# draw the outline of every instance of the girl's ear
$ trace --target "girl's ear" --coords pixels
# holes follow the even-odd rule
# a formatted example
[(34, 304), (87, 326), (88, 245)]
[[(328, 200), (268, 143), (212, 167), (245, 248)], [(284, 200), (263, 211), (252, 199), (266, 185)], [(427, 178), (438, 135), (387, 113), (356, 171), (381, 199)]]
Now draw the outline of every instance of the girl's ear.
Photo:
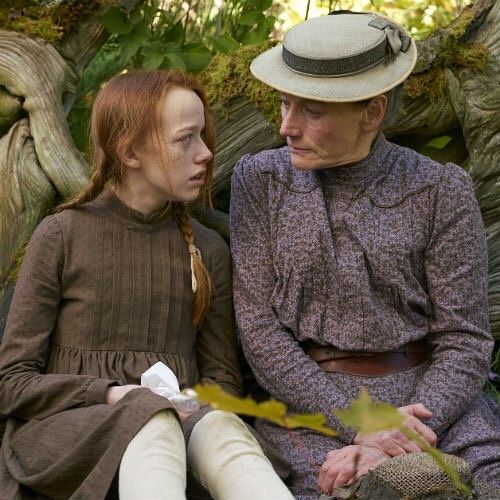
[(370, 100), (367, 105), (364, 111), (363, 122), (363, 130), (366, 132), (371, 132), (378, 129), (382, 123), (384, 118), (387, 106), (387, 97), (384, 95), (379, 95)]
[(132, 146), (128, 145), (124, 150), (119, 153), (121, 163), (129, 168), (133, 168), (137, 169), (141, 167), (141, 163), (140, 159), (135, 151)]

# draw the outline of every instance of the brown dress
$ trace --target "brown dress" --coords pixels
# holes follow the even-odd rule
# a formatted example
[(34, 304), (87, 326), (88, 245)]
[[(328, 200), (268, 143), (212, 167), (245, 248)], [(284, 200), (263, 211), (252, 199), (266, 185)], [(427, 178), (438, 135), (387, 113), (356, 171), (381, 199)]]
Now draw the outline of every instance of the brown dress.
[(157, 361), (166, 363), (177, 375), (181, 388), (192, 386), (198, 382), (214, 381), (233, 393), (239, 393), (241, 384), (235, 349), (229, 250), (224, 241), (214, 232), (193, 221), (195, 240), (216, 287), (210, 309), (202, 326), (198, 331), (191, 322), (193, 302), (189, 253), (172, 214), (154, 214), (148, 218), (124, 205), (113, 195), (106, 193), (78, 209), (67, 210), (44, 219), (34, 233), (28, 247), (16, 288), (0, 352), (0, 413), (9, 416), (1, 448), (0, 465), (0, 499), (51, 497), (55, 499), (100, 499), (106, 496), (128, 443), (140, 428), (158, 411), (170, 408), (169, 401), (144, 389), (133, 390), (113, 406), (105, 404), (106, 390), (113, 384), (139, 384), (141, 374)]

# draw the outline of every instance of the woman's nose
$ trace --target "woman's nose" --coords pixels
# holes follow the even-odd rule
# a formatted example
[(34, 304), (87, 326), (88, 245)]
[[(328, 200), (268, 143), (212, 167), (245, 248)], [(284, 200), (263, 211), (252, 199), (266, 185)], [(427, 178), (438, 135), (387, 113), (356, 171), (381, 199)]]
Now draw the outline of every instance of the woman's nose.
[(293, 110), (289, 109), (287, 111), (282, 113), (282, 121), (280, 129), (280, 135), (284, 137), (288, 137), (295, 136), (299, 135), (300, 132), (298, 118), (296, 113)]

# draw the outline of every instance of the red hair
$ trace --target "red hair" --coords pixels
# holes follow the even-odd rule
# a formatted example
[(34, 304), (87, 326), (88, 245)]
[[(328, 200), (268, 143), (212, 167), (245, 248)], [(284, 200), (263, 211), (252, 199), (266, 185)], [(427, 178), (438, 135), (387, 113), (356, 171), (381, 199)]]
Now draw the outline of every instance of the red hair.
[[(88, 184), (74, 199), (60, 205), (57, 210), (77, 207), (82, 204), (94, 200), (104, 189), (108, 183), (120, 185), (124, 178), (124, 164), (123, 160), (130, 146), (140, 144), (148, 137), (157, 137), (162, 128), (160, 107), (169, 89), (173, 87), (178, 87), (194, 91), (203, 103), (205, 118), (205, 128), (202, 138), (213, 155), (215, 147), (215, 133), (207, 101), (201, 86), (193, 76), (176, 70), (164, 71), (159, 70), (151, 71), (140, 70), (114, 76), (100, 91), (93, 104), (91, 119), (91, 138), (95, 160), (95, 168)], [(179, 228), (186, 243), (186, 250), (191, 252), (193, 271), (197, 286), (194, 296), (193, 323), (200, 325), (208, 309), (212, 290), (211, 280), (198, 252), (190, 251), (194, 242), (191, 220), (184, 203), (172, 202), (172, 208), (177, 219)], [(205, 183), (200, 195), (205, 204), (211, 206), (210, 188), (213, 171), (213, 157), (206, 167)]]

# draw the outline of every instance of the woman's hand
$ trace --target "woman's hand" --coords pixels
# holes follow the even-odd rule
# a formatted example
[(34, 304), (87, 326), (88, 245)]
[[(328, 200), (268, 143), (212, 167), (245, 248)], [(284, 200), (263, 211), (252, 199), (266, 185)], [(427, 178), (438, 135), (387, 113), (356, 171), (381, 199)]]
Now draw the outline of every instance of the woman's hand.
[(108, 388), (106, 395), (106, 404), (112, 405), (116, 403), (129, 392), (132, 390), (140, 388), (145, 389), (145, 388), (139, 385), (129, 384), (130, 385), (116, 386), (112, 386)]
[(317, 483), (319, 490), (324, 493), (331, 496), (333, 489), (347, 485), (352, 483), (389, 458), (389, 455), (374, 447), (354, 445), (350, 445), (343, 448), (329, 452), (325, 461), (321, 467)]
[(405, 421), (405, 426), (410, 430), (416, 433), (430, 445), (435, 447), (437, 444), (437, 435), (427, 425), (423, 424), (421, 420), (429, 420), (432, 416), (432, 412), (426, 408), (423, 404), (417, 403), (401, 407), (397, 410), (408, 417)]
[[(392, 457), (408, 453), (414, 453), (422, 451), (420, 446), (403, 435), (399, 430), (392, 429), (365, 435), (357, 434), (353, 440), (353, 444), (373, 447), (377, 448)], [(437, 437), (435, 433), (420, 420), (432, 418), (432, 414), (423, 404), (413, 404), (398, 408), (399, 412), (406, 416), (405, 425), (408, 429), (419, 435), (431, 446), (435, 446), (437, 442)]]

